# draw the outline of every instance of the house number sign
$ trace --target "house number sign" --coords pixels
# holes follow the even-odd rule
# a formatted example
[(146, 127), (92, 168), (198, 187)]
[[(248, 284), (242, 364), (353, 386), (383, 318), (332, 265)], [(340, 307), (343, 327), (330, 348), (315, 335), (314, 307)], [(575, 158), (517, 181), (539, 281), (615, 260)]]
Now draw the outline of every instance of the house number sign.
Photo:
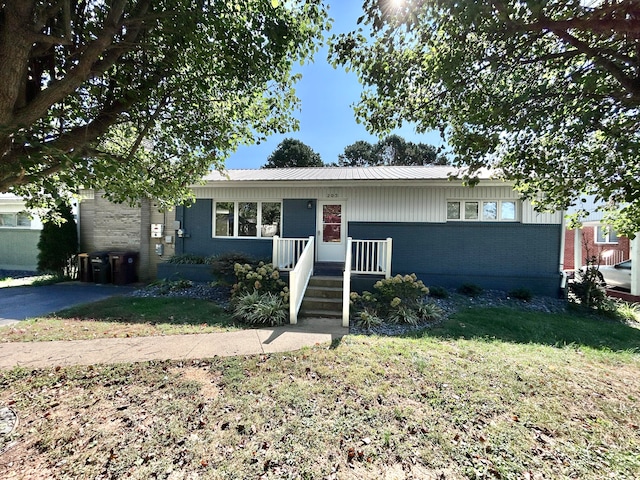
[(335, 192), (328, 192), (330, 193), (326, 193), (326, 198), (331, 198), (329, 199), (338, 198), (339, 194)]

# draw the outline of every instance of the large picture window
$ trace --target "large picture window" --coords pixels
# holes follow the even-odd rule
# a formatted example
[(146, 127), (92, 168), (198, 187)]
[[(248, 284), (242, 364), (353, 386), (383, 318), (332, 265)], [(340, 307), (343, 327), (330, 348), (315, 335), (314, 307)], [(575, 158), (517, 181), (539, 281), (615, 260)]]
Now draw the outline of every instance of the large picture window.
[(281, 202), (261, 202), (232, 201), (228, 202), (214, 202), (213, 227), (213, 237), (239, 237), (268, 238), (280, 234), (281, 216)]
[(488, 200), (484, 201), (474, 200), (452, 200), (447, 202), (446, 211), (448, 221), (517, 221), (517, 216), (516, 201), (508, 201)]

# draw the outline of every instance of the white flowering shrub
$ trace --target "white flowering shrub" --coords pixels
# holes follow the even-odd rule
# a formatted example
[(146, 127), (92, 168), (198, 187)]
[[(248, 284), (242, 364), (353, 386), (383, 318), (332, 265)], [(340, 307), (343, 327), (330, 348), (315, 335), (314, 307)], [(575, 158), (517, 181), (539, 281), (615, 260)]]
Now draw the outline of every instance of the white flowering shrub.
[(436, 320), (442, 318), (442, 310), (435, 306), (425, 308), (424, 298), (429, 294), (429, 290), (422, 281), (417, 279), (415, 274), (408, 275), (397, 275), (390, 278), (377, 281), (374, 285), (374, 292), (363, 291), (362, 296), (355, 292), (351, 293), (351, 307), (355, 321), (361, 326), (367, 328), (379, 322), (401, 323), (415, 325), (421, 321)]
[(236, 263), (234, 267), (236, 282), (233, 286), (231, 293), (232, 302), (238, 297), (246, 294), (255, 292), (262, 293), (270, 293), (280, 297), (286, 305), (289, 301), (289, 290), (286, 282), (280, 278), (280, 272), (270, 264), (261, 262), (255, 267), (249, 264), (242, 264)]
[(288, 317), (289, 307), (289, 290), (285, 281), (280, 278), (280, 272), (270, 264), (261, 262), (256, 266), (236, 263), (234, 269), (236, 280), (231, 292), (231, 304), (233, 317), (241, 321), (254, 325), (279, 325), (285, 323)]

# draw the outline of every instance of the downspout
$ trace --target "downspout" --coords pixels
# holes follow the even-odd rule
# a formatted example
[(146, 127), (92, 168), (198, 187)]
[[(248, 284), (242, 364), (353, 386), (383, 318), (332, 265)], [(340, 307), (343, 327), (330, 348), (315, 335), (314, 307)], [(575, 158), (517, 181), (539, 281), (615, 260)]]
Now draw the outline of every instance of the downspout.
[(562, 291), (564, 296), (566, 297), (567, 280), (567, 276), (564, 270), (564, 260), (566, 240), (566, 217), (565, 219), (566, 212), (564, 211), (562, 212), (560, 245), (559, 264), (559, 270), (561, 278), (560, 287)]

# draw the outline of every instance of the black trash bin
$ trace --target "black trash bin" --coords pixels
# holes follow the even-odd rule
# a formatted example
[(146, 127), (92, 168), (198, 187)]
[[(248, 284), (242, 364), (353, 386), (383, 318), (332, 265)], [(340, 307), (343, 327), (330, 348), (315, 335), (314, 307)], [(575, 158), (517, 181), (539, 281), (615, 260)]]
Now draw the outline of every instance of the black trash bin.
[(98, 251), (89, 253), (92, 270), (92, 275), (94, 283), (102, 283), (100, 284), (110, 283), (111, 279), (110, 268), (109, 253), (104, 251)]
[(137, 252), (132, 252), (128, 251), (126, 252), (109, 252), (109, 262), (111, 267), (112, 279), (112, 283), (121, 285), (137, 282), (136, 267), (136, 260), (138, 255)]
[(90, 255), (86, 253), (78, 253), (79, 271), (79, 280), (82, 282), (92, 282), (93, 279), (90, 259)]

